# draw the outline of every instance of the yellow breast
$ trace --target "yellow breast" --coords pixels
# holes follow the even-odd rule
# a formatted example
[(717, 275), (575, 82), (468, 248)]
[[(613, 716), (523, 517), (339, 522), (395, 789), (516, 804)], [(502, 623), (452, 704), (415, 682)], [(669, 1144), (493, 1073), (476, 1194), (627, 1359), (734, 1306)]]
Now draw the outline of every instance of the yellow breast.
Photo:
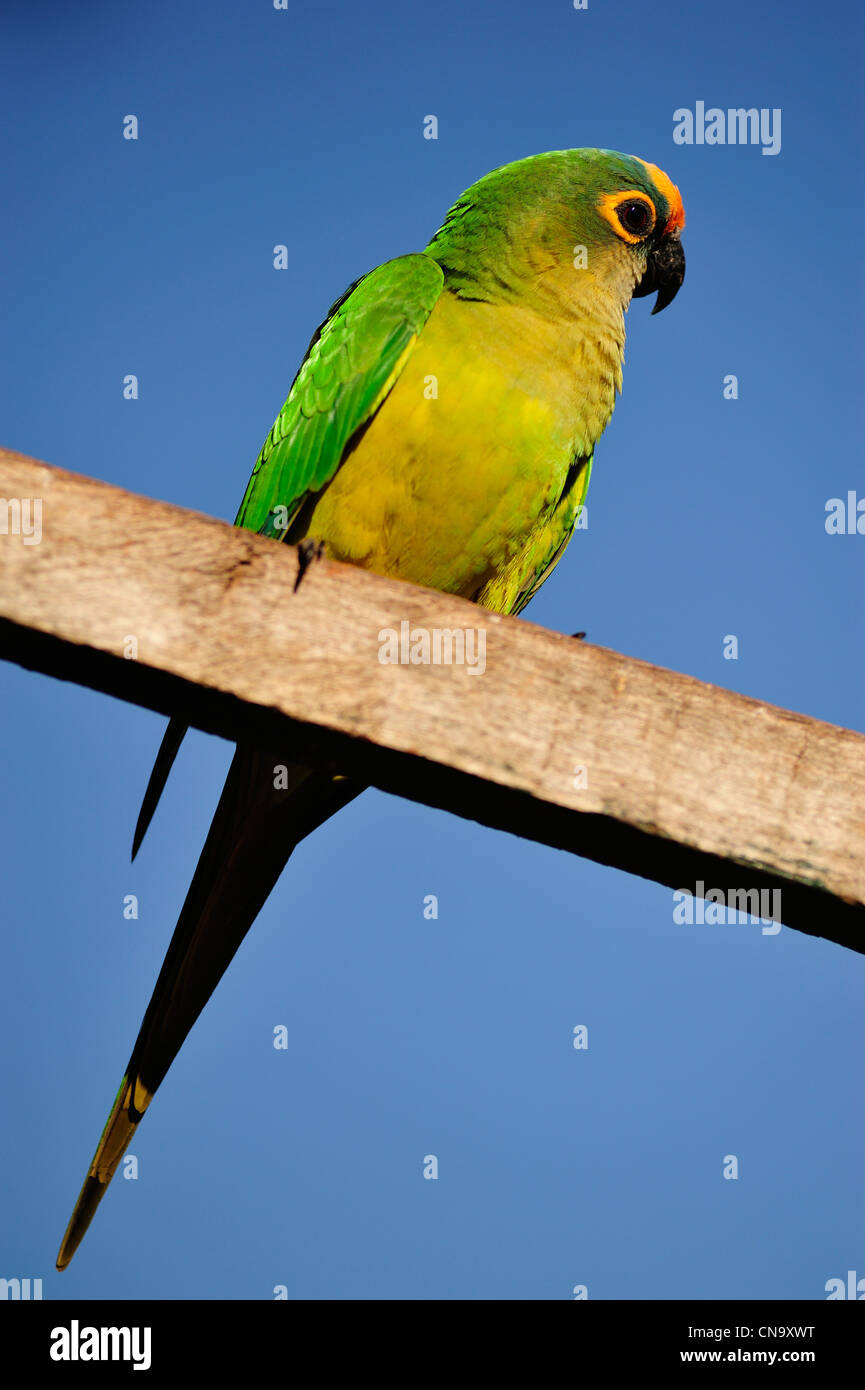
[(620, 379), (622, 336), (614, 331), (589, 335), (520, 306), (461, 301), (446, 292), (441, 295), (388, 396), (304, 521), (306, 534), (325, 541), (329, 554), (391, 576), (473, 597), (484, 584), (507, 571), (532, 538), (549, 523), (575, 457), (588, 455), (609, 418)]

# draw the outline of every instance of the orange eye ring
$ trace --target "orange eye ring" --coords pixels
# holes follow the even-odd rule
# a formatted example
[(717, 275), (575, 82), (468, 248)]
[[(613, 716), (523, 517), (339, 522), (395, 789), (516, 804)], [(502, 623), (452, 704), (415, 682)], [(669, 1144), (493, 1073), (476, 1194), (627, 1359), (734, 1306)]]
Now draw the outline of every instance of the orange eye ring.
[(619, 238), (632, 245), (636, 245), (650, 235), (657, 223), (657, 211), (651, 198), (641, 190), (630, 189), (615, 193), (603, 195), (598, 205), (598, 211), (605, 219)]

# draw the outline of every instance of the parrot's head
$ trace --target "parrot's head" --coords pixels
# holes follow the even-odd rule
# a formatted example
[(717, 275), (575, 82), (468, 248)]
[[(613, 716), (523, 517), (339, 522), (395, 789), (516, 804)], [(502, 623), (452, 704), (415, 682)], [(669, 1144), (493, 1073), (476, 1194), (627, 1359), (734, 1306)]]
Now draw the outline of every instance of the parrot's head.
[(467, 298), (512, 299), (528, 295), (585, 302), (589, 293), (613, 302), (624, 311), (631, 299), (657, 292), (653, 314), (670, 304), (684, 280), (685, 260), (680, 238), (685, 219), (680, 191), (660, 168), (639, 158), (605, 150), (589, 148), (544, 153), (497, 168), (469, 188), (456, 203), (426, 250), (442, 264), (450, 290)]

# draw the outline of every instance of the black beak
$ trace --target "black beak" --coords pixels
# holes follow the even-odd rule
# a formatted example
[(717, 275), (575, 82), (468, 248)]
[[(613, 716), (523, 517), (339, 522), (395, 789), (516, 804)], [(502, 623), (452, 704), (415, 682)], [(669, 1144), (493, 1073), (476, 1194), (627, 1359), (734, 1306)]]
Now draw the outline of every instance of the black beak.
[(645, 273), (633, 291), (633, 297), (643, 297), (657, 291), (657, 298), (651, 314), (659, 313), (673, 301), (684, 279), (685, 273), (685, 258), (678, 231), (674, 231), (665, 237), (648, 255)]

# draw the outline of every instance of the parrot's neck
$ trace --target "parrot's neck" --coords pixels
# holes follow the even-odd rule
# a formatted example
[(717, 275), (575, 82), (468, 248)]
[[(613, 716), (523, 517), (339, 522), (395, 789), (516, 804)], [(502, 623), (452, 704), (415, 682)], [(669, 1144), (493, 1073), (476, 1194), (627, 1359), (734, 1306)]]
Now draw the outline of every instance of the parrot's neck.
[(632, 293), (634, 278), (631, 266), (592, 265), (591, 255), (585, 268), (564, 267), (550, 260), (544, 262), (539, 251), (517, 294), (515, 281), (510, 280), (507, 295), (478, 298), (445, 293), (457, 318), (466, 325), (465, 342), (502, 370), (509, 370), (520, 388), (545, 400), (556, 402), (562, 426), (579, 450), (590, 453), (609, 420), (621, 385), (625, 338), (624, 311)]
[[(625, 339), (624, 314), (632, 296), (639, 271), (629, 250), (622, 244), (573, 246), (571, 259), (562, 259), (560, 249), (528, 236), (523, 239), (499, 239), (493, 252), (471, 262), (450, 251), (440, 257), (445, 268), (445, 293), (464, 305), (469, 317), (480, 327), (485, 355), (519, 368), (517, 380), (529, 390), (560, 399), (569, 427), (585, 449), (591, 450), (611, 417), (617, 392), (621, 390)], [(440, 252), (435, 243), (428, 250)]]

